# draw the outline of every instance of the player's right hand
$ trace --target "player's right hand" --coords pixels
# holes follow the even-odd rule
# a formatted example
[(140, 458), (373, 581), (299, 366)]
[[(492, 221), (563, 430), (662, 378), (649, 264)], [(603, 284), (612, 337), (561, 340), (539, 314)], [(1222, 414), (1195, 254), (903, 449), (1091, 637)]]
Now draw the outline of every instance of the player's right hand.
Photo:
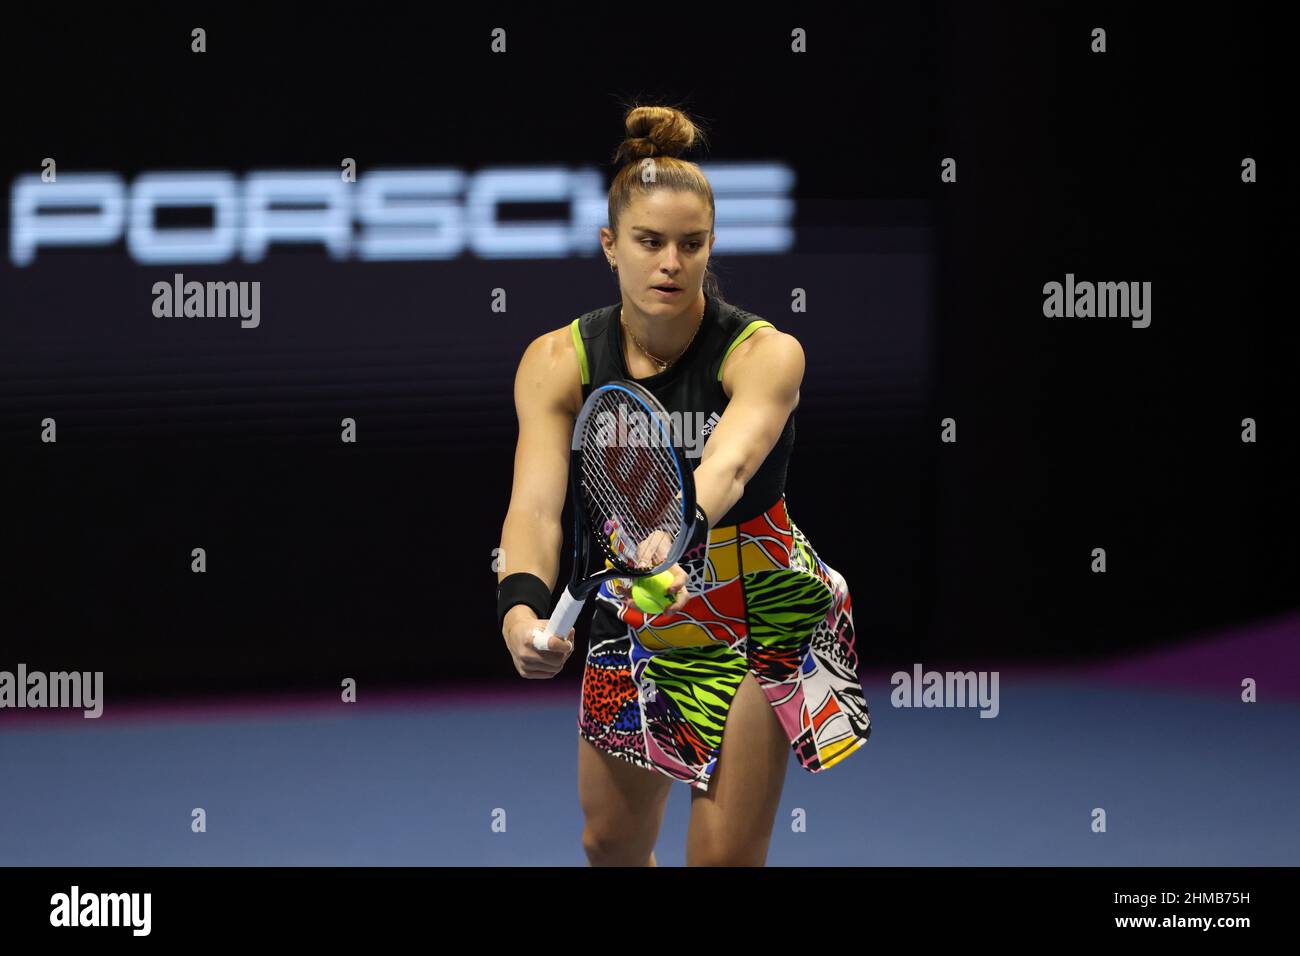
[(506, 618), (503, 635), (517, 671), (522, 677), (529, 679), (544, 679), (554, 677), (562, 668), (573, 650), (575, 630), (571, 627), (565, 641), (557, 634), (547, 638), (545, 650), (539, 649), (534, 642), (534, 635), (542, 636), (549, 619), (539, 619), (525, 605), (517, 605)]

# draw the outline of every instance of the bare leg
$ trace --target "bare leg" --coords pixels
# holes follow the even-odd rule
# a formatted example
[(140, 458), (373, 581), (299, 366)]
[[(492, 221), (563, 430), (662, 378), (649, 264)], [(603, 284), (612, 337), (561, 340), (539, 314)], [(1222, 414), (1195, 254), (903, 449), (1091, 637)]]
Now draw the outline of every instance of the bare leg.
[(728, 712), (719, 757), (707, 791), (693, 790), (687, 846), (687, 866), (764, 866), (790, 754), (790, 743), (771, 706), (752, 674), (746, 673)]
[(653, 853), (673, 779), (656, 771), (644, 769), (601, 750), (579, 735), (578, 775), (579, 779), (579, 799), (584, 815), (583, 845), (590, 866), (658, 866)]

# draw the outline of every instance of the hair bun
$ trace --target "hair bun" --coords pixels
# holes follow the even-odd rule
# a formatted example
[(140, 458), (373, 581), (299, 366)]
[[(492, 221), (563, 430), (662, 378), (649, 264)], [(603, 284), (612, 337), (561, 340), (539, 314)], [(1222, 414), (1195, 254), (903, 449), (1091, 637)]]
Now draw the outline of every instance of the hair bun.
[(682, 112), (674, 107), (662, 106), (635, 106), (625, 116), (626, 138), (615, 152), (615, 163), (621, 165), (657, 155), (678, 157), (694, 144), (700, 132), (696, 125)]

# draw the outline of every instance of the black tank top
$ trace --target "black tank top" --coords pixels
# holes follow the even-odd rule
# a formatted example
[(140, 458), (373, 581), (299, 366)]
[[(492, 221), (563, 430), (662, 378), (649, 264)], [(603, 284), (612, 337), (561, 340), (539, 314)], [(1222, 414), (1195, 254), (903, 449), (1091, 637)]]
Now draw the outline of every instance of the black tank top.
[[(773, 324), (733, 305), (706, 295), (706, 308), (701, 326), (685, 353), (668, 369), (649, 377), (632, 379), (655, 395), (675, 421), (679, 418), (686, 459), (693, 470), (698, 466), (707, 437), (721, 417), (729, 401), (721, 381), (723, 363), (732, 350), (756, 330)], [(582, 372), (582, 393), (584, 402), (594, 388), (612, 381), (631, 379), (622, 350), (619, 317), (621, 304), (600, 308), (575, 319), (570, 325)], [(748, 480), (741, 498), (721, 519), (708, 516), (715, 526), (735, 525), (766, 511), (784, 492), (787, 468), (795, 437), (794, 412), (790, 412), (779, 439), (757, 472)]]

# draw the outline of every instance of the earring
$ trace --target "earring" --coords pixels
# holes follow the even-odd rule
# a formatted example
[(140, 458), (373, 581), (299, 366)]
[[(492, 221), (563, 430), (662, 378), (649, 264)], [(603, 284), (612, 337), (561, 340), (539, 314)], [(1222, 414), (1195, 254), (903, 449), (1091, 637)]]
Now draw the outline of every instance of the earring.
[(610, 265), (611, 272), (617, 272), (617, 267), (615, 263), (611, 260)]

